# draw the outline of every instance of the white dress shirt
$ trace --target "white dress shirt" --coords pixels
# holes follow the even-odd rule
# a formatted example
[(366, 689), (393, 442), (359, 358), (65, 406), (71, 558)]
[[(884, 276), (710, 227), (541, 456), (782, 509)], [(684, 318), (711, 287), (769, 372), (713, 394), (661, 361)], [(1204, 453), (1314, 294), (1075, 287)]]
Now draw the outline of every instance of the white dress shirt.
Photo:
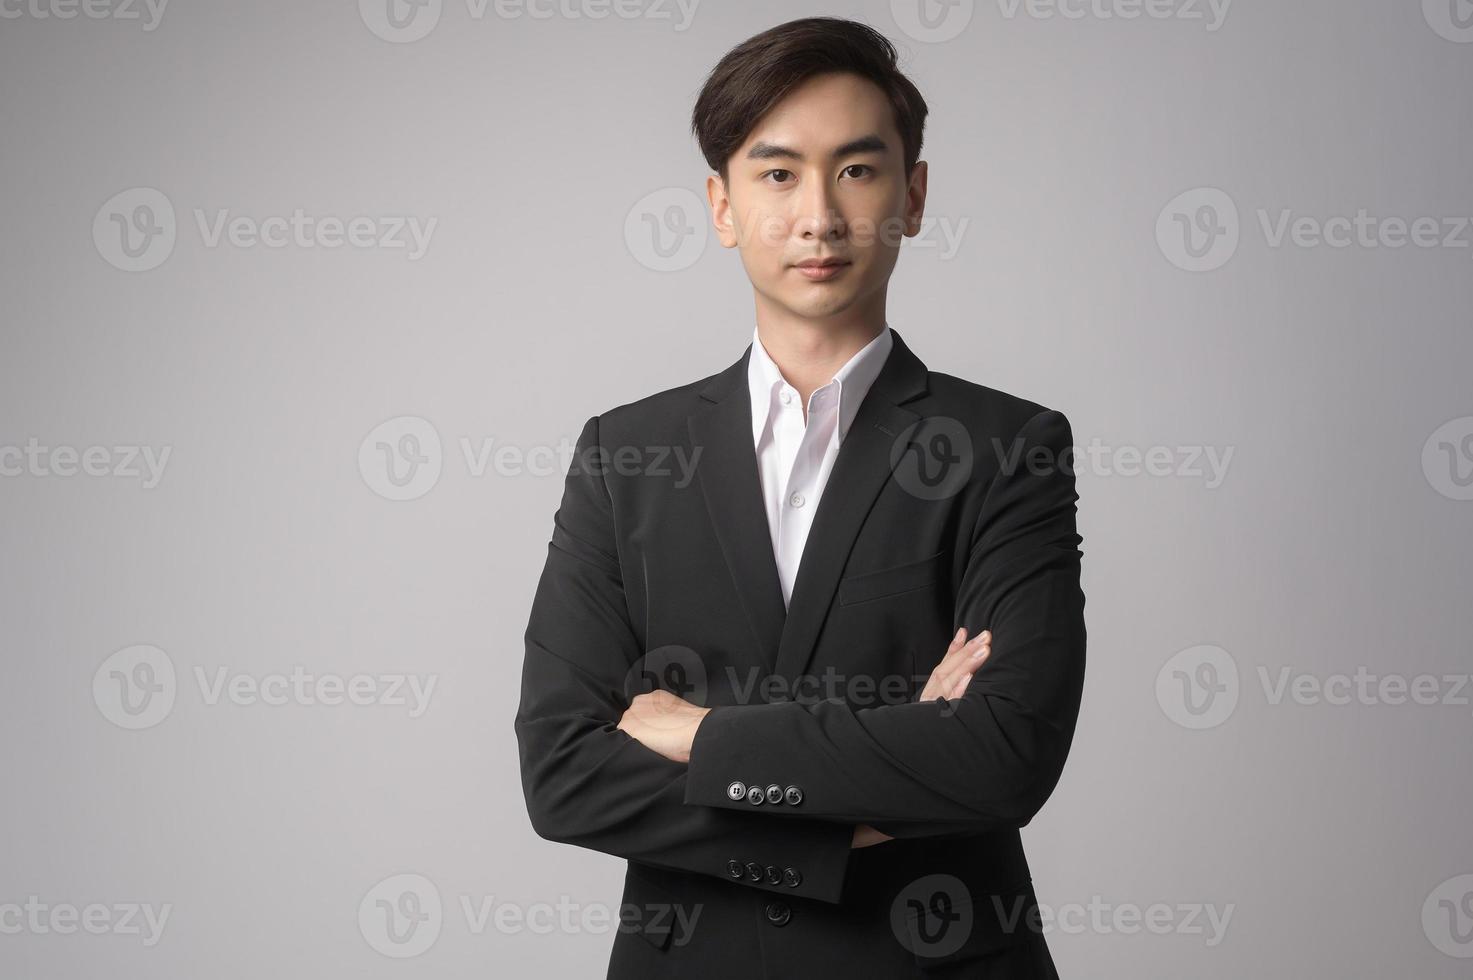
[(841, 444), (863, 400), (894, 346), (889, 324), (837, 371), (831, 381), (815, 390), (809, 398), (806, 423), (797, 390), (788, 383), (763, 346), (754, 326), (748, 377), (754, 443), (772, 543), (785, 606), (789, 601), (811, 524)]

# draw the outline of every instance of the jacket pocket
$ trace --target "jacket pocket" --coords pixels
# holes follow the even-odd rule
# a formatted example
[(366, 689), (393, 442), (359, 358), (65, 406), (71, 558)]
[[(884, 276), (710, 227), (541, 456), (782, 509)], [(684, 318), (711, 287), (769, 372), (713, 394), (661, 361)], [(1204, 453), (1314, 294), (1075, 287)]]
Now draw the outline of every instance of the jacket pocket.
[(920, 560), (881, 570), (850, 576), (841, 580), (838, 591), (840, 605), (848, 605), (912, 591), (932, 586), (940, 580), (946, 552), (943, 550)]

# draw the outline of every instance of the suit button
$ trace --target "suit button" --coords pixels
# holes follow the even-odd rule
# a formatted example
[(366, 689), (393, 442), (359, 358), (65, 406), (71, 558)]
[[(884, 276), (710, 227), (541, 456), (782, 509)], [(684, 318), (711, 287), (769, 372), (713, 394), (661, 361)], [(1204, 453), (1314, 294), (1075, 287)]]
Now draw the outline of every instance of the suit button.
[(767, 803), (776, 805), (782, 803), (784, 798), (783, 788), (775, 784), (771, 784), (766, 789), (766, 799)]
[(791, 888), (796, 888), (800, 886), (803, 880), (800, 872), (794, 868), (786, 868), (783, 872), (783, 880), (786, 885)]
[(753, 785), (747, 792), (747, 799), (750, 804), (754, 805), (760, 805), (764, 799), (764, 791), (760, 787)]
[(777, 885), (781, 884), (783, 879), (781, 871), (776, 866), (767, 866), (765, 869), (766, 882), (772, 885)]
[(769, 922), (778, 927), (785, 926), (790, 921), (791, 911), (788, 906), (780, 902), (773, 902), (766, 905), (765, 914)]
[(803, 798), (803, 794), (800, 788), (796, 786), (788, 786), (785, 791), (784, 798), (787, 804), (791, 806), (796, 806), (802, 803)]
[(739, 801), (745, 797), (747, 790), (745, 784), (739, 781), (732, 781), (727, 788), (727, 794), (729, 798), (734, 801)]
[(742, 878), (745, 872), (742, 863), (734, 859), (728, 861), (726, 866), (728, 875), (734, 879), (738, 879)]
[(754, 862), (748, 862), (745, 866), (747, 877), (754, 882), (761, 882), (764, 878), (764, 868), (760, 865)]

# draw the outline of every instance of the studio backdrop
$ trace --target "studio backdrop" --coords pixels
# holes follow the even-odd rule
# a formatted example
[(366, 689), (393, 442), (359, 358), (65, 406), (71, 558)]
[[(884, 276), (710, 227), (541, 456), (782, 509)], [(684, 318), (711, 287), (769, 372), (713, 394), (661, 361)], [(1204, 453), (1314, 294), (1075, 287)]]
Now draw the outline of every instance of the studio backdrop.
[(904, 244), (889, 294), (888, 321), (929, 367), (1067, 412), (1075, 442), (1089, 646), (1082, 715), (1059, 787), (1023, 834), (1053, 956), (1063, 977), (1466, 977), (1473, 964), (1473, 703), (1469, 553), (1473, 540), (1473, 10), (1465, 0), (894, 0), (839, 4), (670, 0), (387, 0), (237, 3), (202, 0), (0, 0), (0, 780), (0, 976), (42, 979), (602, 977), (619, 914), (622, 860), (541, 840), (527, 819), (513, 730), (527, 618), (576, 437), (591, 415), (726, 368), (752, 339), (753, 298), (739, 261), (713, 234), (689, 112), (707, 70), (740, 40), (790, 18), (827, 13), (864, 20), (890, 38), (931, 109), (922, 156), (931, 168), (924, 228)]

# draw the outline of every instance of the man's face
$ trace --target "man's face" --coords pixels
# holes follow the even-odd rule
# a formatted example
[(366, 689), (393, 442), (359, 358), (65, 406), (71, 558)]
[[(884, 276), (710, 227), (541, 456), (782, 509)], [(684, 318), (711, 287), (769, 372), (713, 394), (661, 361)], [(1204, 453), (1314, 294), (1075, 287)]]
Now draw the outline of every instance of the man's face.
[[(729, 160), (726, 185), (715, 174), (707, 180), (713, 220), (724, 247), (739, 246), (742, 262), (759, 297), (802, 318), (822, 319), (870, 304), (882, 310), (885, 288), (897, 258), (901, 238), (918, 234), (925, 201), (926, 163), (918, 162), (908, 180), (904, 171), (904, 151), (891, 106), (877, 85), (856, 75), (835, 73), (811, 77), (769, 112)], [(800, 263), (836, 258), (843, 263), (836, 268), (806, 269)]]

